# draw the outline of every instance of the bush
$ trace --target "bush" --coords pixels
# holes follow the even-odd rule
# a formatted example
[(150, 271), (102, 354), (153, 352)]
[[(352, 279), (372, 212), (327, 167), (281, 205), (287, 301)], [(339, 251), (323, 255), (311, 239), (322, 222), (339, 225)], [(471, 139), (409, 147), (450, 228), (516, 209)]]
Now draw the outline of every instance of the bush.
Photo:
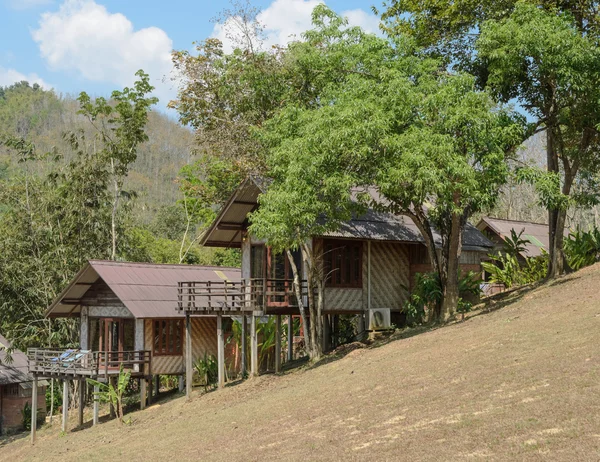
[(203, 358), (198, 358), (194, 364), (194, 368), (197, 372), (200, 380), (205, 387), (205, 391), (216, 386), (218, 379), (218, 366), (216, 358), (212, 355), (210, 355), (205, 352)]
[(578, 227), (575, 231), (570, 233), (564, 244), (564, 248), (568, 264), (572, 269), (577, 270), (600, 261), (600, 230), (594, 228), (587, 232), (583, 231)]

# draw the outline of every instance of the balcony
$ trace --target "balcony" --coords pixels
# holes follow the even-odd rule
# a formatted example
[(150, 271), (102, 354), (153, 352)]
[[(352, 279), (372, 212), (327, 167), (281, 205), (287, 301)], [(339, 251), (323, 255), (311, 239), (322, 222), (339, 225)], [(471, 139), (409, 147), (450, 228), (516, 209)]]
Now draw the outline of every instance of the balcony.
[[(254, 312), (260, 312), (264, 314), (280, 313), (284, 312), (289, 313), (298, 311), (298, 306), (293, 279), (277, 279), (262, 278), (258, 279), (245, 279), (240, 282), (221, 281), (187, 281), (178, 283), (178, 310), (191, 313), (200, 314), (220, 313), (225, 314), (250, 314)], [(308, 291), (306, 281), (304, 280), (300, 282), (303, 304), (307, 306)]]
[(105, 381), (111, 376), (118, 375), (121, 367), (125, 370), (131, 372), (131, 376), (151, 376), (151, 352), (146, 350), (132, 351), (113, 351), (93, 352), (88, 350), (72, 349), (59, 350), (51, 349), (30, 348), (27, 352), (29, 372), (39, 377), (83, 378), (87, 377)]

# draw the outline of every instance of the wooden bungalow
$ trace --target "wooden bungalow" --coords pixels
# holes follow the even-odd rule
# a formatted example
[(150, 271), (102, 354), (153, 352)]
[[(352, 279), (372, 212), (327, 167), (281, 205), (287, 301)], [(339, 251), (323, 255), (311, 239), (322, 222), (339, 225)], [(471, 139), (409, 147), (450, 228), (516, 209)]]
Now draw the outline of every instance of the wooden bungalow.
[(524, 251), (520, 253), (519, 258), (523, 263), (527, 257), (538, 257), (549, 250), (549, 226), (546, 224), (496, 218), (486, 216), (481, 219), (477, 225), (477, 229), (483, 233), (489, 239), (494, 243), (493, 253), (502, 252), (506, 238), (511, 236), (513, 230), (517, 235), (522, 232), (521, 237), (529, 241), (524, 247)]
[[(35, 378), (50, 377), (64, 379), (63, 431), (66, 427), (66, 414), (68, 394), (67, 381), (72, 380), (78, 381), (83, 390), (85, 378), (92, 377), (100, 381), (107, 381), (118, 374), (121, 365), (140, 381), (141, 407), (145, 407), (149, 380), (160, 375), (183, 375), (187, 371), (191, 374), (193, 361), (207, 354), (217, 355), (217, 319), (214, 314), (194, 316), (186, 326), (184, 314), (176, 310), (178, 283), (185, 280), (235, 282), (240, 281), (240, 270), (236, 268), (153, 264), (91, 260), (79, 273), (47, 309), (46, 316), (79, 318), (79, 345), (75, 348), (56, 350), (32, 349), (28, 351), (30, 371)], [(83, 400), (79, 407), (79, 422), (83, 423)], [(98, 407), (94, 405), (94, 424), (98, 421)]]
[[(357, 315), (362, 326), (368, 321), (372, 328), (376, 311), (391, 323), (398, 324), (402, 322), (402, 307), (407, 298), (416, 273), (430, 271), (426, 247), (416, 225), (407, 217), (368, 210), (366, 214), (344, 223), (338, 231), (321, 236), (314, 236), (311, 243), (317, 254), (322, 256), (326, 276), (324, 310), (326, 318), (324, 339), (335, 324), (336, 317), (343, 314)], [(258, 198), (265, 188), (265, 183), (249, 177), (234, 192), (203, 237), (202, 245), (242, 249), (241, 283), (236, 287), (230, 286), (227, 294), (225, 285), (221, 284), (222, 289), (216, 295), (213, 281), (211, 295), (206, 283), (188, 281), (180, 285), (180, 310), (191, 313), (218, 312), (226, 315), (228, 311), (270, 315), (297, 314), (297, 304), (292, 289), (292, 275), (288, 259), (281, 255), (274, 254), (264, 242), (248, 233), (248, 214), (258, 207)], [(467, 225), (463, 238), (463, 249), (459, 266), (465, 271), (470, 270), (481, 273), (481, 262), (493, 247), (493, 243), (473, 226)], [(296, 253), (297, 266), (301, 269), (300, 254)], [(434, 236), (439, 246), (441, 238), (434, 230)], [(215, 309), (219, 304), (227, 309)]]
[[(46, 389), (46, 382), (39, 382), (34, 393), (34, 380), (28, 371), (27, 356), (21, 351), (17, 349), (11, 349), (11, 343), (4, 337), (0, 335), (0, 435), (21, 429), (23, 425), (24, 411), (26, 404), (38, 409), (34, 415), (36, 422), (43, 422), (46, 415), (45, 393)], [(36, 406), (32, 406), (32, 399), (36, 399)]]

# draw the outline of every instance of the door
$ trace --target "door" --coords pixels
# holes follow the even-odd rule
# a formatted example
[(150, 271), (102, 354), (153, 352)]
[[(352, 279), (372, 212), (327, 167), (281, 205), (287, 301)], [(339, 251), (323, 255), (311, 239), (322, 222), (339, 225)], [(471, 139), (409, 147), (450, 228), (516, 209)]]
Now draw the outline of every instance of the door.
[[(267, 306), (277, 307), (290, 306), (293, 287), (293, 271), (286, 253), (276, 253), (272, 252), (271, 248), (268, 248), (267, 257), (267, 272), (268, 276), (267, 285), (269, 292), (274, 292), (278, 293), (268, 297)], [(300, 279), (302, 279), (302, 274), (301, 255), (299, 250), (292, 252), (295, 264), (299, 272)]]
[(103, 318), (99, 320), (99, 351), (108, 353), (105, 355), (101, 355), (101, 362), (104, 366), (104, 362), (107, 358), (109, 368), (119, 368), (119, 363), (128, 359), (132, 355), (125, 352), (132, 352), (134, 349), (134, 328), (134, 320), (121, 318)]

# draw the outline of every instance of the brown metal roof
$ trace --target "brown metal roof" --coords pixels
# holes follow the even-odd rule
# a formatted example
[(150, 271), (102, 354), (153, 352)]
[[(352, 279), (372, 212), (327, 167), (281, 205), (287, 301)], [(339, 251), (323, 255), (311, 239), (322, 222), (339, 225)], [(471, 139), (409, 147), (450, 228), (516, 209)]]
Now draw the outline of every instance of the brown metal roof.
[[(548, 252), (549, 244), (549, 228), (547, 224), (536, 223), (487, 217), (483, 217), (477, 226), (480, 231), (484, 231), (487, 228), (494, 232), (504, 241), (506, 237), (510, 237), (512, 229), (518, 234), (523, 230), (522, 238), (527, 239), (531, 242), (525, 245), (526, 250), (522, 256), (525, 257), (536, 257), (542, 255), (542, 249)], [(564, 233), (569, 233), (566, 229)]]
[[(208, 246), (225, 247), (240, 247), (242, 238), (241, 233), (247, 223), (247, 216), (258, 205), (258, 196), (268, 187), (268, 182), (258, 177), (251, 177), (241, 183), (203, 237), (201, 244)], [(326, 233), (324, 237), (416, 243), (423, 243), (424, 241), (418, 228), (409, 217), (369, 209), (365, 214), (360, 217), (354, 218), (342, 224), (338, 230)], [(463, 250), (481, 251), (486, 252), (493, 248), (493, 243), (488, 239), (472, 225), (467, 224), (463, 236)], [(384, 202), (374, 188), (368, 188), (367, 192), (372, 195), (374, 202)], [(436, 245), (441, 247), (441, 237), (437, 231), (432, 229)], [(363, 191), (362, 188), (355, 191)]]
[(88, 264), (81, 270), (69, 285), (57, 298), (46, 312), (47, 316), (58, 317), (79, 316), (81, 306), (76, 302), (82, 298), (93, 283), (100, 279), (105, 282), (135, 318), (182, 317), (180, 313), (176, 311), (177, 306), (178, 282), (189, 281), (209, 281), (220, 280), (241, 281), (241, 269), (228, 267), (218, 267), (121, 262), (90, 260)]

